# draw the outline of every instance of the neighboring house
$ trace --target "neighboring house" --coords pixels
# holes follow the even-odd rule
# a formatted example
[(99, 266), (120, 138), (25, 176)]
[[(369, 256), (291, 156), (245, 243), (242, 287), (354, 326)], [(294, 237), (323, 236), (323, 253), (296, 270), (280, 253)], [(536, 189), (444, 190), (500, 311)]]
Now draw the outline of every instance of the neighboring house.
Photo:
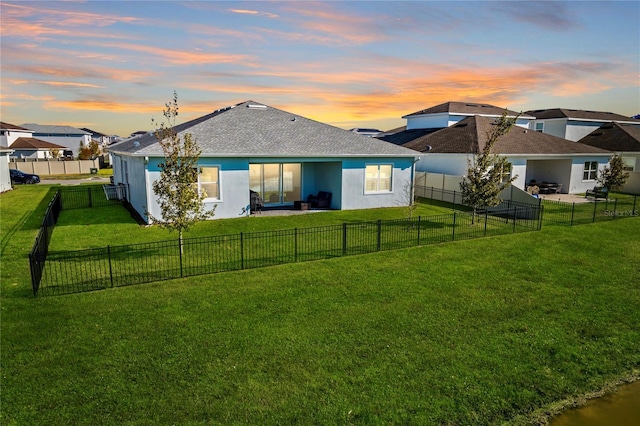
[[(232, 218), (245, 214), (250, 204), (250, 190), (258, 192), (264, 201), (265, 207), (294, 206), (294, 202), (306, 200), (308, 196), (323, 191), (332, 193), (330, 208), (344, 210), (408, 205), (411, 201), (411, 193), (414, 174), (414, 162), (419, 154), (414, 151), (360, 135), (252, 101), (247, 101), (231, 107), (224, 108), (175, 127), (179, 135), (191, 134), (197, 142), (202, 152), (198, 162), (199, 174), (198, 186), (207, 192), (206, 208), (216, 207), (215, 218)], [(135, 210), (148, 220), (147, 211), (153, 216), (160, 217), (161, 213), (151, 184), (161, 176), (159, 164), (164, 161), (163, 152), (152, 132), (145, 133), (111, 146), (115, 183), (128, 183), (130, 190), (129, 199)]]
[(18, 158), (43, 159), (54, 158), (53, 153), (57, 151), (58, 156), (62, 156), (65, 147), (63, 146), (41, 140), (36, 138), (26, 137), (20, 137), (12, 143), (11, 147), (14, 151), (13, 156)]
[(88, 128), (80, 128), (80, 130), (84, 131), (90, 134), (91, 135), (91, 139), (95, 141), (103, 148), (110, 144), (111, 142), (111, 136), (92, 130)]
[(10, 174), (9, 169), (9, 156), (13, 151), (12, 149), (5, 147), (7, 146), (0, 145), (0, 193), (7, 191), (12, 189)]
[(32, 131), (32, 136), (36, 138), (62, 146), (67, 150), (72, 151), (72, 156), (77, 158), (80, 146), (87, 146), (91, 140), (91, 134), (83, 130), (71, 126), (51, 125), (43, 125), (32, 123), (21, 124), (21, 126)]
[(0, 122), (0, 146), (11, 147), (14, 141), (20, 138), (24, 137), (29, 138), (33, 137), (33, 133), (31, 130), (18, 126), (4, 122)]
[[(558, 184), (562, 193), (581, 193), (595, 186), (598, 174), (608, 163), (611, 153), (603, 149), (514, 126), (508, 133), (500, 137), (494, 146), (493, 153), (507, 158), (511, 168), (504, 170), (505, 179), (518, 175), (513, 185), (523, 190), (529, 182), (534, 181), (538, 183), (546, 182)], [(487, 140), (487, 135), (497, 119), (492, 117), (472, 116), (464, 119), (449, 127), (423, 135), (402, 145), (422, 153), (415, 170), (461, 176), (466, 175), (471, 160), (482, 151)]]
[(627, 124), (618, 122), (611, 123), (605, 123), (593, 132), (581, 139), (579, 142), (592, 146), (612, 151), (620, 155), (625, 165), (625, 170), (630, 173), (625, 185), (622, 190), (629, 193), (640, 194), (640, 126)]
[(530, 129), (574, 141), (580, 140), (601, 126), (606, 123), (617, 122), (633, 125), (640, 126), (640, 120), (608, 112), (589, 111), (581, 110), (557, 108), (526, 111), (526, 114), (536, 117), (530, 124)]
[(621, 156), (625, 164), (627, 171), (634, 172), (640, 172), (640, 126), (617, 122), (603, 124), (597, 129), (588, 135), (578, 141), (585, 144), (614, 152)]
[(530, 120), (534, 119), (535, 117), (487, 104), (467, 102), (448, 102), (403, 116), (407, 121), (405, 130), (409, 131), (414, 130), (418, 130), (425, 131), (431, 129), (439, 129), (448, 127), (470, 116), (495, 117), (499, 117), (506, 111), (508, 117), (514, 117), (518, 116), (516, 123), (517, 126), (528, 128)]

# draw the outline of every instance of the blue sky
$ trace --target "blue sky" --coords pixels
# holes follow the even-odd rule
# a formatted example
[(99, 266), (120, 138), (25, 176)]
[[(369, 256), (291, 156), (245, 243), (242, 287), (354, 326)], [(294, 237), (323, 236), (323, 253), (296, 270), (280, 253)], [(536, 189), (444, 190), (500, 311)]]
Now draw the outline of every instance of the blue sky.
[(151, 129), (151, 118), (161, 119), (164, 103), (171, 99), (174, 89), (178, 94), (182, 121), (249, 99), (341, 127), (374, 127), (386, 130), (405, 124), (401, 116), (447, 101), (483, 102), (519, 111), (555, 107), (608, 111), (630, 116), (640, 113), (640, 2), (544, 1), (456, 1), (244, 2), (234, 1), (198, 2), (134, 1), (42, 2), (9, 1), (0, 3), (1, 58), (0, 93), (2, 121), (13, 123), (65, 124), (125, 136), (134, 131)]

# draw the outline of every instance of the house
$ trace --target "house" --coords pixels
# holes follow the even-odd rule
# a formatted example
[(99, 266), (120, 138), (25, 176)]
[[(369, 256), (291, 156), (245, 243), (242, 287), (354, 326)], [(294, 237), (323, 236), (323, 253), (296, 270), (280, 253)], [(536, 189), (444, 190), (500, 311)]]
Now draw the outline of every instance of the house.
[[(506, 157), (510, 165), (504, 172), (506, 178), (518, 175), (513, 185), (524, 190), (529, 182), (534, 181), (538, 183), (547, 182), (556, 184), (561, 193), (581, 193), (595, 186), (598, 174), (608, 163), (611, 153), (607, 150), (579, 143), (520, 127), (515, 125), (508, 133), (500, 137), (494, 146), (493, 153)], [(422, 153), (415, 170), (461, 176), (466, 175), (471, 160), (482, 151), (487, 141), (487, 134), (496, 121), (495, 117), (477, 115), (468, 117), (449, 127), (428, 133), (402, 145), (407, 148), (413, 149)]]
[(407, 120), (406, 131), (417, 130), (439, 129), (451, 126), (456, 123), (470, 116), (493, 117), (501, 117), (506, 110), (507, 117), (513, 118), (517, 116), (516, 126), (528, 128), (530, 120), (536, 118), (526, 114), (522, 114), (487, 104), (467, 102), (451, 102), (451, 101), (403, 116), (403, 118)]
[(52, 143), (63, 146), (65, 150), (70, 150), (73, 157), (78, 157), (79, 146), (87, 146), (91, 141), (91, 134), (83, 130), (71, 126), (55, 125), (43, 125), (32, 123), (27, 123), (20, 126), (31, 131), (33, 137)]
[(15, 140), (10, 147), (14, 150), (13, 156), (18, 158), (41, 159), (55, 158), (62, 155), (66, 147), (48, 142), (36, 138), (24, 137), (20, 137)]
[(625, 170), (630, 173), (623, 191), (633, 193), (640, 194), (640, 126), (618, 122), (604, 123), (596, 130), (579, 140), (580, 143), (612, 151), (620, 155), (625, 165)]
[(19, 158), (42, 159), (53, 158), (52, 152), (59, 151), (61, 156), (65, 147), (35, 138), (33, 136), (33, 131), (25, 128), (8, 123), (0, 122), (0, 146), (10, 147), (13, 152), (11, 156)]
[(22, 137), (29, 138), (33, 137), (33, 133), (31, 130), (5, 122), (0, 122), (0, 146), (11, 147), (14, 141)]
[(10, 174), (9, 169), (9, 155), (14, 151), (6, 146), (0, 145), (0, 193), (7, 191), (12, 189)]
[(84, 131), (90, 134), (91, 136), (91, 140), (95, 141), (102, 148), (103, 148), (109, 145), (112, 141), (112, 137), (103, 133), (89, 129), (90, 128), (80, 128), (80, 130)]
[[(250, 190), (259, 193), (266, 207), (294, 206), (296, 201), (303, 201), (321, 191), (332, 193), (329, 208), (344, 210), (408, 205), (410, 203), (415, 161), (419, 154), (414, 151), (372, 138), (363, 136), (253, 101), (247, 101), (231, 107), (223, 108), (175, 127), (178, 135), (191, 134), (201, 149), (198, 187), (207, 191), (206, 208), (215, 208), (215, 218), (232, 218), (245, 214), (250, 204)], [(129, 200), (136, 211), (149, 222), (148, 212), (157, 217), (162, 215), (151, 186), (160, 176), (160, 164), (164, 159), (161, 147), (151, 131), (111, 146), (115, 183), (129, 184)]]
[(536, 117), (530, 124), (530, 128), (535, 131), (545, 133), (573, 141), (579, 141), (590, 133), (606, 123), (618, 122), (631, 125), (640, 126), (640, 120), (609, 112), (588, 111), (582, 110), (558, 108), (551, 109), (543, 109), (527, 111), (526, 114)]

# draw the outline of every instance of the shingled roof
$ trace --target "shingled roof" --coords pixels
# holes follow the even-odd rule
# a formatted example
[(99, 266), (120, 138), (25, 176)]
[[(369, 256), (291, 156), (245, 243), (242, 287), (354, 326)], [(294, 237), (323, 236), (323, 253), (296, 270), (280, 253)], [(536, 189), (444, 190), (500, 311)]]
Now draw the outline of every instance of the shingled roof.
[(587, 145), (618, 152), (640, 152), (640, 126), (614, 122), (604, 124), (599, 128), (578, 141)]
[[(487, 135), (495, 124), (496, 118), (474, 116), (466, 118), (451, 126), (418, 138), (402, 146), (422, 152), (439, 153), (479, 154), (483, 149), (487, 141)], [(494, 146), (493, 153), (502, 155), (539, 154), (598, 154), (607, 155), (609, 151), (599, 148), (571, 141), (551, 135), (522, 128), (514, 125), (508, 133), (500, 137)]]
[(31, 132), (30, 130), (19, 126), (4, 122), (0, 122), (0, 128), (4, 130), (18, 130), (22, 131)]
[(35, 138), (20, 137), (15, 140), (11, 145), (11, 149), (66, 149), (66, 147), (45, 141)]
[(551, 109), (543, 109), (526, 111), (526, 114), (533, 116), (537, 119), (552, 119), (563, 118), (580, 120), (599, 121), (612, 121), (635, 122), (640, 124), (640, 120), (621, 115), (617, 113), (582, 110), (559, 108), (555, 108)]
[[(359, 156), (388, 157), (416, 157), (416, 152), (399, 146), (302, 117), (298, 115), (252, 101), (247, 101), (231, 107), (223, 108), (212, 113), (174, 127), (179, 136), (188, 133), (194, 137), (202, 151), (202, 156), (213, 157), (327, 157)], [(161, 156), (163, 152), (153, 133), (149, 133), (111, 145), (110, 151), (134, 155)]]
[[(479, 115), (500, 117), (505, 110), (504, 108), (500, 108), (489, 104), (466, 102), (450, 102), (452, 101), (438, 105), (419, 111), (403, 116), (402, 118), (431, 114), (438, 114), (445, 113), (459, 115)], [(506, 109), (508, 115), (515, 117), (520, 113)], [(535, 117), (530, 117), (523, 115), (520, 117), (533, 119)]]

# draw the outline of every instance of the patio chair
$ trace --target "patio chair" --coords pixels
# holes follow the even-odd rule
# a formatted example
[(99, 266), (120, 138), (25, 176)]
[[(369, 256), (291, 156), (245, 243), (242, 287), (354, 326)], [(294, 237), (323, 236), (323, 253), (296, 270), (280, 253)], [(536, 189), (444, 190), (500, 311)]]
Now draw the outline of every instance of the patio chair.
[(332, 193), (324, 191), (319, 191), (317, 195), (309, 195), (307, 198), (307, 202), (310, 203), (312, 208), (329, 208), (331, 204)]
[(264, 206), (264, 203), (258, 192), (250, 190), (250, 209), (252, 213), (255, 212), (260, 212)]

